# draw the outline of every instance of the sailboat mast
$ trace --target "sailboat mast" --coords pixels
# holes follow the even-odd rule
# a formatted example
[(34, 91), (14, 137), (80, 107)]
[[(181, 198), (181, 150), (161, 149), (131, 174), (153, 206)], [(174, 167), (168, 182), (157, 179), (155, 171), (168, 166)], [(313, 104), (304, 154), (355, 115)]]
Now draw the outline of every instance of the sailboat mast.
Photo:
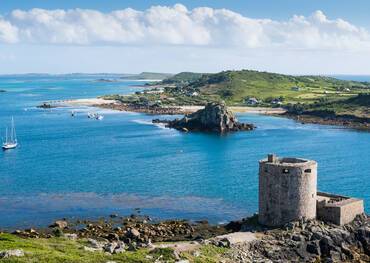
[(13, 116), (12, 119), (11, 125), (10, 138), (10, 142), (14, 142), (13, 133), (14, 125), (13, 120)]
[(16, 134), (16, 132), (14, 123), (14, 119), (12, 116), (12, 141), (15, 142), (17, 141)]

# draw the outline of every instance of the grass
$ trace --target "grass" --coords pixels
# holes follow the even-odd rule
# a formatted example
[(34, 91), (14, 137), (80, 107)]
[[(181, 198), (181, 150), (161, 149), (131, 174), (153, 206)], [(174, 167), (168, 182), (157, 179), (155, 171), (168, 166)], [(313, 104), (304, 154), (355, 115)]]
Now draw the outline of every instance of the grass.
[[(240, 71), (227, 71), (214, 74), (205, 74), (195, 82), (189, 84), (189, 86), (197, 87), (202, 94), (217, 95), (229, 105), (237, 105), (243, 104), (246, 98), (254, 97), (261, 101), (268, 103), (274, 98), (281, 98), (284, 104), (293, 103), (312, 103), (322, 98), (330, 99), (353, 96), (363, 92), (368, 92), (370, 89), (370, 83), (338, 80), (334, 78), (315, 76), (294, 76), (271, 73), (246, 70)], [(298, 87), (298, 90), (294, 90), (294, 87)]]
[(217, 247), (212, 245), (205, 245), (199, 250), (200, 254), (199, 256), (195, 256), (191, 253), (185, 253), (183, 254), (184, 258), (190, 261), (190, 262), (199, 263), (213, 263), (220, 262), (222, 255), (226, 253), (229, 250), (226, 248)]
[(0, 234), (0, 251), (11, 249), (22, 249), (25, 253), (25, 257), (14, 257), (6, 259), (1, 259), (0, 262), (23, 263), (41, 262), (46, 263), (59, 263), (63, 262), (74, 263), (86, 262), (93, 263), (97, 263), (110, 261), (130, 263), (140, 263), (152, 262), (161, 257), (161, 259), (167, 262), (175, 262), (173, 254), (171, 249), (157, 249), (151, 252), (145, 249), (140, 249), (134, 252), (125, 252), (120, 254), (112, 255), (106, 254), (102, 252), (88, 252), (83, 250), (83, 246), (87, 243), (82, 240), (75, 241), (62, 238), (38, 239), (24, 239), (11, 234)]
[(331, 100), (327, 99), (323, 99), (317, 102), (308, 105), (302, 104), (295, 104), (288, 107), (289, 111), (295, 113), (301, 113), (310, 114), (321, 113), (330, 115), (330, 114), (338, 116), (352, 116), (360, 118), (370, 118), (370, 94), (362, 93), (354, 97), (339, 99), (333, 99)]
[[(169, 263), (176, 262), (172, 248), (157, 248), (151, 251), (143, 248), (133, 252), (125, 252), (120, 254), (112, 255), (101, 252), (88, 252), (82, 248), (88, 244), (85, 240), (71, 240), (64, 238), (51, 238), (47, 239), (43, 238), (36, 239), (22, 238), (11, 234), (3, 233), (0, 236), (0, 251), (15, 249), (21, 249), (25, 252), (25, 257), (13, 257), (6, 259), (0, 259), (0, 262), (15, 263), (77, 263), (89, 262), (90, 263), (104, 263), (109, 261), (131, 263), (145, 263), (154, 262), (159, 259), (160, 261)], [(200, 256), (194, 256), (191, 252), (181, 254), (181, 257), (195, 263), (212, 263), (219, 262), (220, 258), (228, 249), (224, 248), (220, 248), (212, 245), (205, 245), (200, 248)]]

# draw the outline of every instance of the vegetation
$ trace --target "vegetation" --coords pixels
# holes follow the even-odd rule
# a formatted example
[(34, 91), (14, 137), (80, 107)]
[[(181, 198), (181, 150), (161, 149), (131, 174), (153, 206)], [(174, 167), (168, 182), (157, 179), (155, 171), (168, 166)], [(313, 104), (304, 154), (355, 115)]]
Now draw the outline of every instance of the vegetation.
[[(144, 263), (155, 262), (159, 259), (162, 262), (176, 262), (175, 255), (172, 249), (168, 248), (157, 248), (151, 251), (147, 249), (141, 249), (131, 252), (127, 251), (119, 254), (109, 254), (101, 252), (92, 252), (86, 251), (82, 248), (88, 244), (84, 239), (72, 240), (60, 237), (60, 238), (55, 237), (46, 239), (44, 238), (23, 238), (10, 234), (2, 233), (0, 236), (0, 251), (16, 249), (24, 250), (24, 257), (13, 257), (1, 259), (0, 262), (17, 263), (43, 262), (56, 263), (62, 262), (79, 263), (86, 262), (93, 263), (113, 261), (115, 262), (136, 263)], [(218, 247), (211, 245), (204, 245), (199, 250), (198, 256), (188, 252), (181, 253), (181, 258), (187, 259), (191, 262), (208, 263), (219, 262), (220, 258), (228, 249)]]
[(162, 81), (162, 84), (168, 84), (183, 85), (187, 85), (197, 80), (202, 77), (203, 73), (184, 72), (181, 72)]
[(194, 254), (190, 253), (185, 253), (183, 254), (184, 258), (185, 258), (191, 262), (198, 263), (216, 263), (221, 261), (221, 256), (226, 253), (228, 249), (226, 248), (218, 247), (211, 245), (204, 245), (200, 250), (199, 256), (194, 256)]
[(319, 116), (323, 115), (328, 116), (352, 116), (361, 119), (370, 119), (370, 94), (363, 93), (353, 97), (349, 98), (340, 100), (335, 100), (321, 99), (320, 101), (310, 104), (299, 104), (288, 105), (288, 109), (291, 113), (302, 114), (314, 115)]
[(204, 105), (209, 101), (218, 102), (223, 101), (229, 106), (241, 106), (286, 107), (295, 112), (306, 110), (327, 110), (337, 114), (353, 113), (357, 116), (368, 116), (369, 105), (358, 104), (356, 100), (367, 100), (369, 97), (355, 97), (361, 94), (366, 94), (370, 92), (370, 82), (363, 82), (340, 80), (335, 78), (322, 76), (296, 76), (247, 70), (239, 71), (225, 71), (213, 74), (184, 72), (175, 75), (163, 80), (150, 90), (139, 92), (134, 95), (125, 96), (113, 95), (104, 98), (116, 99), (124, 103), (132, 103), (142, 106), (158, 106)]
[(51, 262), (55, 263), (62, 262), (74, 262), (72, 263), (87, 262), (91, 263), (98, 262), (105, 262), (110, 261), (130, 263), (141, 262), (139, 263), (153, 262), (159, 258), (164, 261), (169, 262), (175, 262), (174, 254), (171, 249), (156, 249), (150, 252), (145, 249), (140, 249), (134, 252), (128, 252), (112, 255), (106, 254), (102, 252), (88, 252), (83, 249), (87, 242), (80, 240), (75, 241), (62, 238), (53, 238), (45, 239), (41, 238), (37, 239), (25, 238), (21, 238), (11, 234), (0, 234), (0, 251), (15, 249), (21, 249), (25, 252), (25, 257), (13, 257), (5, 259), (0, 259), (0, 262), (28, 262)]
[(237, 105), (244, 104), (246, 99), (251, 98), (255, 98), (263, 103), (268, 104), (274, 99), (279, 98), (284, 104), (293, 103), (312, 103), (322, 98), (326, 98), (331, 99), (343, 97), (349, 97), (370, 90), (370, 83), (359, 82), (339, 80), (334, 78), (318, 76), (293, 76), (271, 73), (246, 70), (240, 71), (226, 71), (214, 74), (203, 74), (200, 78), (188, 84), (188, 88), (195, 88), (199, 90), (201, 94), (213, 96), (216, 96), (225, 101), (230, 105)]

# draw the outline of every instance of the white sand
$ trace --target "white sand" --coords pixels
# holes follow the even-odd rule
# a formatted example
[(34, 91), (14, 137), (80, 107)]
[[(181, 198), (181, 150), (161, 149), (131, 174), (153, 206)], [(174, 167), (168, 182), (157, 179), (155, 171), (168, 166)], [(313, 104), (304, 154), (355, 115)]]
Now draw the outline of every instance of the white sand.
[(106, 104), (117, 103), (115, 100), (109, 100), (98, 98), (90, 98), (88, 99), (81, 99), (65, 100), (53, 101), (47, 102), (54, 106), (61, 107), (65, 107), (65, 106), (69, 107), (82, 106), (90, 106)]

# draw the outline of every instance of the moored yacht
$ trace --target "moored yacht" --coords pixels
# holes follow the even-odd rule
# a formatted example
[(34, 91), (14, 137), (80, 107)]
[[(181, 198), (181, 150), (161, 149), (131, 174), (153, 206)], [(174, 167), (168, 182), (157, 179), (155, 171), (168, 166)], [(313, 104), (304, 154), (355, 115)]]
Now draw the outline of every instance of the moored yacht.
[(14, 124), (14, 120), (12, 116), (11, 128), (10, 131), (10, 135), (8, 135), (8, 128), (6, 128), (6, 135), (5, 140), (2, 145), (3, 150), (7, 150), (16, 148), (18, 144), (16, 136), (15, 126)]

